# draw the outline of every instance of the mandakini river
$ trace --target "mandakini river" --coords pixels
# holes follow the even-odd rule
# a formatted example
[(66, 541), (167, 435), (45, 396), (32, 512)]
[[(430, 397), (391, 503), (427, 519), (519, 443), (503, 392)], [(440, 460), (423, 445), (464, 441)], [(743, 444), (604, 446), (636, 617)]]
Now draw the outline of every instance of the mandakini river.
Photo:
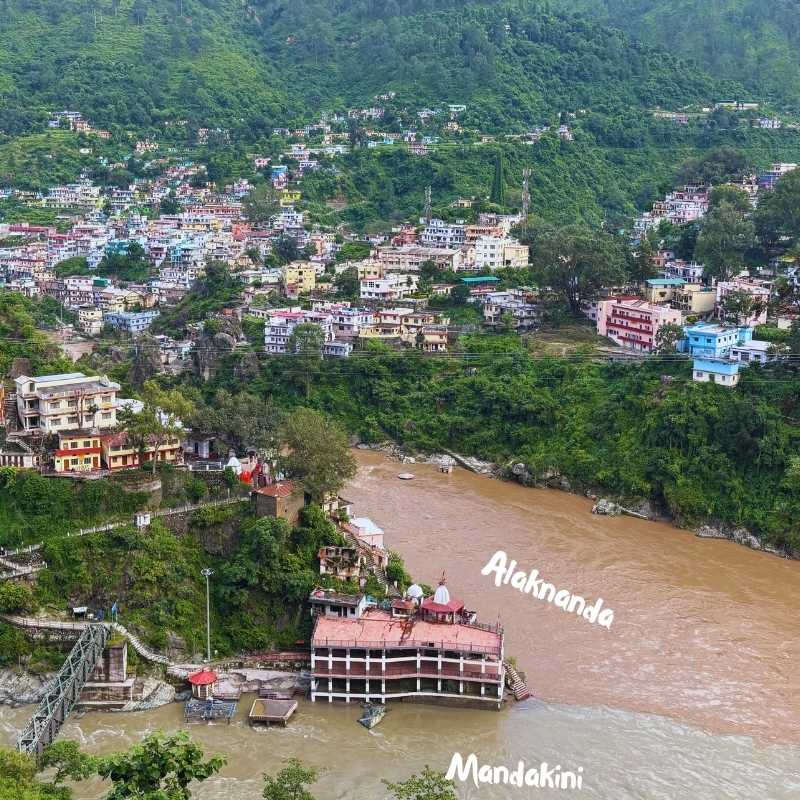
[[(584, 767), (581, 791), (459, 784), (460, 798), (569, 797), (605, 800), (786, 800), (800, 797), (800, 645), (797, 615), (800, 604), (800, 564), (749, 550), (725, 541), (703, 540), (660, 523), (590, 515), (590, 501), (557, 491), (534, 490), (457, 470), (446, 476), (430, 465), (401, 465), (381, 454), (359, 450), (360, 473), (345, 492), (358, 516), (368, 516), (386, 530), (386, 545), (401, 552), (413, 577), (434, 586), (445, 569), (451, 593), (479, 612), (479, 619), (504, 623), (507, 653), (516, 657), (536, 698), (497, 712), (395, 704), (378, 727), (369, 732), (356, 724), (358, 706), (302, 703), (287, 729), (253, 730), (244, 721), (250, 702), (244, 697), (233, 724), (192, 725), (190, 731), (206, 748), (229, 758), (221, 774), (195, 789), (200, 800), (260, 798), (263, 773), (278, 770), (284, 758), (295, 756), (323, 770), (313, 793), (321, 800), (381, 800), (388, 795), (380, 779), (401, 780), (426, 765), (445, 772), (454, 753), (477, 754), (480, 764), (535, 767), (544, 761), (568, 771)], [(60, 735), (81, 741), (89, 752), (104, 753), (130, 746), (150, 730), (183, 728), (182, 706), (175, 704), (153, 711), (130, 714), (91, 713), (70, 719)], [(546, 580), (615, 610), (609, 631), (479, 574), (497, 549), (503, 549), (526, 571), (537, 568)], [(0, 738), (11, 744), (32, 709), (0, 709)], [(78, 787), (78, 798), (100, 798), (108, 788), (97, 782)], [(400, 471), (414, 472), (415, 481), (397, 480)]]

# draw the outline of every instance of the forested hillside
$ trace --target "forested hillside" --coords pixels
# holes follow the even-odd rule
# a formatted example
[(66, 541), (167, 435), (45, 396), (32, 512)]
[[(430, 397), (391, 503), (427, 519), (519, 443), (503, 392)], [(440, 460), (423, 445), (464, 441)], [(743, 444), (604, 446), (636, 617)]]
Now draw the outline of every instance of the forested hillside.
[(197, 124), (243, 125), (257, 134), (280, 122), (306, 117), (322, 108), (372, 100), (375, 94), (392, 89), (411, 104), (442, 102), (469, 103), (471, 119), (488, 129), (541, 121), (556, 111), (584, 108), (607, 110), (627, 106), (675, 105), (746, 93), (738, 86), (711, 77), (667, 54), (643, 47), (618, 32), (586, 20), (557, 15), (538, 2), (467, 2), (451, 0), (346, 0), (247, 0), (0, 0), (0, 128), (13, 135), (41, 125), (46, 111), (62, 107), (78, 108), (98, 126), (122, 125), (140, 129), (184, 119)]
[(760, 97), (796, 108), (800, 92), (800, 8), (795, 0), (654, 0), (558, 0), (554, 6), (569, 11), (577, 9), (585, 13), (588, 18), (618, 27), (645, 43), (661, 45), (676, 55), (691, 60), (713, 75), (727, 77), (741, 82)]

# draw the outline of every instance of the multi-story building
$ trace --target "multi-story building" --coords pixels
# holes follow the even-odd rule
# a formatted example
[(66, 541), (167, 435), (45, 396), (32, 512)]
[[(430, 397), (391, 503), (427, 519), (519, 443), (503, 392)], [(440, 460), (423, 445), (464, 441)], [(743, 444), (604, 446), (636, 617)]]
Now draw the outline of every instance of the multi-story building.
[(528, 266), (529, 248), (513, 239), (492, 237), (479, 237), (475, 244), (474, 266), (477, 270), (497, 270), (505, 267), (518, 268)]
[(417, 277), (413, 275), (405, 275), (393, 273), (381, 278), (368, 278), (360, 282), (360, 296), (362, 300), (390, 303), (411, 296), (417, 290)]
[(104, 314), (104, 322), (117, 329), (128, 333), (132, 336), (138, 336), (149, 328), (154, 320), (161, 314), (157, 309), (149, 309), (141, 311), (109, 312)]
[(648, 302), (637, 297), (629, 297), (621, 296), (599, 301), (597, 305), (597, 331), (599, 335), (608, 337), (623, 347), (643, 352), (652, 352), (656, 345), (656, 336), (660, 328), (668, 324), (680, 325), (683, 321), (681, 312), (668, 306)]
[(453, 249), (457, 249), (463, 246), (465, 242), (465, 230), (464, 225), (448, 223), (440, 219), (432, 219), (427, 224), (419, 239), (420, 243), (426, 247)]
[(684, 279), (680, 278), (655, 278), (646, 280), (643, 292), (644, 297), (648, 302), (655, 303), (668, 303), (673, 301), (676, 291), (682, 287), (685, 283)]
[(183, 451), (181, 440), (175, 436), (166, 437), (165, 441), (157, 443), (153, 440), (147, 442), (141, 452), (139, 447), (130, 438), (126, 432), (119, 432), (101, 436), (102, 459), (108, 469), (112, 471), (137, 467), (142, 463), (151, 463), (157, 450), (157, 461), (164, 463), (178, 463), (182, 461)]
[(697, 382), (712, 382), (731, 388), (738, 385), (741, 367), (754, 362), (765, 363), (773, 357), (770, 351), (770, 342), (754, 340), (752, 327), (746, 326), (738, 327), (713, 323), (698, 323), (685, 328), (685, 338), (681, 343), (681, 349), (693, 356), (693, 379)]
[(681, 278), (690, 282), (699, 282), (703, 280), (705, 266), (694, 262), (688, 262), (678, 259), (665, 262), (663, 274), (667, 278)]
[(767, 307), (771, 293), (771, 285), (763, 281), (741, 278), (734, 278), (727, 281), (719, 281), (716, 286), (716, 306), (719, 317), (723, 316), (725, 299), (732, 294), (743, 293), (749, 295), (760, 302), (760, 307), (746, 318), (738, 320), (738, 324), (747, 325), (758, 325), (766, 323), (767, 315)]
[(318, 274), (321, 270), (320, 266), (312, 262), (293, 262), (284, 267), (282, 271), (282, 276), (283, 282), (286, 287), (292, 286), (296, 287), (295, 294), (304, 294), (313, 291), (316, 286), (316, 281)]
[(758, 176), (758, 185), (761, 190), (771, 190), (780, 179), (784, 175), (798, 168), (798, 163), (774, 163), (770, 169)]
[(530, 294), (521, 289), (510, 289), (502, 292), (490, 292), (481, 298), (483, 315), (485, 324), (495, 327), (503, 324), (505, 318), (509, 320), (513, 330), (529, 330), (537, 325), (541, 311), (539, 304), (534, 302)]
[(422, 590), (416, 586), (409, 587), (406, 599), (392, 601), (389, 611), (370, 607), (363, 596), (352, 596), (347, 604), (335, 602), (339, 597), (312, 594), (310, 601), (316, 610), (311, 655), (311, 700), (385, 702), (407, 698), (499, 709), (502, 702), (504, 683), (504, 640), (502, 627), (477, 623), (474, 614), (465, 610), (463, 602), (451, 597), (443, 580), (432, 597), (422, 599)]
[(103, 325), (103, 314), (100, 309), (90, 305), (85, 305), (78, 308), (77, 316), (78, 328), (84, 333), (88, 335), (96, 335), (101, 332)]
[(121, 386), (105, 377), (91, 376), (79, 372), (34, 377), (22, 376), (15, 379), (18, 415), (24, 431), (47, 433), (56, 433), (67, 430), (110, 429), (116, 425), (116, 396)]
[(102, 453), (99, 433), (90, 431), (71, 431), (59, 434), (59, 445), (54, 454), (54, 469), (55, 473), (74, 472), (89, 472), (99, 470), (101, 466), (101, 457)]
[(716, 305), (716, 289), (697, 283), (685, 283), (681, 286), (676, 288), (672, 300), (672, 305), (682, 311), (685, 316), (690, 315), (704, 316), (712, 313)]
[(443, 270), (457, 271), (463, 267), (463, 256), (460, 250), (450, 248), (428, 247), (413, 244), (399, 247), (382, 247), (378, 249), (378, 259), (382, 266), (384, 273), (393, 271), (400, 272), (418, 272), (423, 263), (430, 261), (435, 264), (437, 268)]
[(287, 354), (289, 340), (296, 328), (302, 324), (313, 324), (318, 326), (323, 333), (322, 355), (336, 357), (348, 357), (352, 351), (352, 343), (336, 340), (330, 315), (325, 313), (295, 309), (275, 309), (270, 311), (265, 321), (264, 329), (266, 353), (275, 354)]

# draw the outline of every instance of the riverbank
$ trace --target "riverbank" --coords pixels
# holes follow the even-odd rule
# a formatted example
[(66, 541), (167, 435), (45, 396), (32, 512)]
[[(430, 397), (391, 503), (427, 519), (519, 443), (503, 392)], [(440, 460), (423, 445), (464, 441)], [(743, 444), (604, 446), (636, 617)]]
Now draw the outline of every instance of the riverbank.
[(677, 530), (690, 531), (700, 538), (726, 540), (745, 547), (785, 559), (800, 560), (800, 551), (784, 550), (767, 545), (746, 528), (709, 520), (696, 528), (683, 526), (663, 509), (656, 508), (649, 500), (605, 496), (599, 491), (575, 489), (567, 477), (554, 470), (538, 475), (533, 475), (523, 463), (511, 461), (504, 465), (465, 456), (452, 452), (426, 454), (417, 452), (409, 452), (394, 442), (388, 441), (377, 445), (361, 444), (355, 445), (359, 449), (379, 452), (396, 459), (403, 464), (423, 463), (439, 466), (448, 459), (478, 475), (518, 483), (527, 488), (559, 490), (595, 501), (590, 513), (606, 516), (629, 516), (644, 520), (669, 524)]

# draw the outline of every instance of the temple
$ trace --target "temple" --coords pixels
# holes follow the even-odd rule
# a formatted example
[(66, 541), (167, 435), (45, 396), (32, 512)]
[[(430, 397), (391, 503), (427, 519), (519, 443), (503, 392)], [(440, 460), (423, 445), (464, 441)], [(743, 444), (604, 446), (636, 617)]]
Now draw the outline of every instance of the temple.
[(478, 623), (473, 612), (467, 611), (461, 601), (451, 597), (443, 577), (433, 597), (425, 598), (419, 585), (411, 585), (403, 598), (384, 602), (381, 607), (367, 600), (351, 604), (350, 615), (345, 616), (333, 605), (322, 605), (317, 597), (311, 659), (311, 699), (357, 701), (384, 703), (390, 700), (400, 700), (499, 708), (502, 702), (505, 676), (503, 631), (499, 625)]

